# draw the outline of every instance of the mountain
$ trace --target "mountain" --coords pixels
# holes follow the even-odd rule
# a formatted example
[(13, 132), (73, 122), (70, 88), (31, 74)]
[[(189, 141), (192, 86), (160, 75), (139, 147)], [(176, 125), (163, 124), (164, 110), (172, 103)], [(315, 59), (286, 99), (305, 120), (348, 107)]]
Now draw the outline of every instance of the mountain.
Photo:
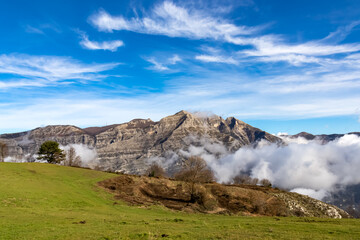
[[(168, 171), (173, 171), (181, 160), (185, 158), (184, 154), (191, 146), (204, 147), (209, 144), (217, 144), (223, 146), (227, 151), (234, 152), (243, 146), (257, 143), (260, 139), (275, 143), (282, 143), (281, 139), (257, 128), (251, 126), (233, 117), (225, 119), (215, 115), (205, 117), (185, 111), (181, 111), (173, 115), (164, 118), (157, 122), (147, 119), (135, 119), (126, 123), (100, 127), (94, 127), (82, 129), (76, 126), (64, 125), (58, 125), (39, 128), (26, 132), (0, 135), (0, 141), (8, 145), (8, 156), (14, 159), (23, 159), (34, 162), (36, 153), (43, 142), (47, 140), (53, 140), (58, 142), (62, 145), (77, 144), (82, 144), (96, 150), (98, 160), (101, 166), (109, 170), (135, 174), (141, 173), (146, 169), (150, 159), (172, 159)], [(213, 149), (207, 148), (213, 154), (220, 154)]]
[[(318, 140), (325, 144), (326, 143), (333, 141), (343, 136), (347, 134), (328, 134), (315, 135), (305, 132), (300, 132), (300, 133), (293, 135), (289, 135), (289, 137), (293, 138), (297, 138), (301, 137), (306, 139), (307, 140)], [(349, 132), (351, 133), (346, 133), (349, 134), (353, 134), (359, 136), (360, 136), (360, 132)]]

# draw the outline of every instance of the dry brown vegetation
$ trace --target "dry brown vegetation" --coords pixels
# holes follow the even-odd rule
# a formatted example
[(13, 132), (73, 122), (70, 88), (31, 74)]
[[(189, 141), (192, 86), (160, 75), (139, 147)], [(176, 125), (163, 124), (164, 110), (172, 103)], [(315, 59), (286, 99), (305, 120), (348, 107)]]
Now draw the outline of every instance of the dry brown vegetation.
[(165, 177), (167, 175), (165, 171), (160, 165), (155, 162), (153, 163), (152, 163), (146, 171), (145, 175), (149, 177)]
[[(118, 177), (100, 182), (99, 185), (105, 188), (115, 195), (115, 199), (119, 200), (123, 200), (131, 204), (148, 206), (155, 204), (159, 204), (171, 209), (189, 212), (215, 213), (224, 214), (258, 215), (273, 216), (306, 216), (329, 217), (324, 209), (317, 209), (314, 205), (314, 200), (301, 195), (280, 190), (268, 187), (249, 185), (226, 185), (215, 183), (195, 183), (193, 193), (188, 182), (180, 181), (164, 178), (151, 178), (143, 176), (121, 175)], [(193, 198), (192, 193), (195, 194), (196, 198)], [(348, 216), (344, 212), (343, 217)], [(289, 207), (290, 202), (292, 207)]]
[(258, 185), (266, 187), (270, 187), (272, 186), (271, 182), (267, 179), (264, 179), (260, 180), (257, 178), (253, 178), (248, 175), (244, 174), (239, 174), (235, 176), (230, 183), (235, 184), (241, 184), (254, 185)]
[(192, 156), (186, 160), (181, 170), (174, 176), (177, 180), (194, 183), (200, 183), (213, 182), (215, 179), (214, 174), (211, 169), (209, 169), (205, 161), (200, 157), (196, 156)]

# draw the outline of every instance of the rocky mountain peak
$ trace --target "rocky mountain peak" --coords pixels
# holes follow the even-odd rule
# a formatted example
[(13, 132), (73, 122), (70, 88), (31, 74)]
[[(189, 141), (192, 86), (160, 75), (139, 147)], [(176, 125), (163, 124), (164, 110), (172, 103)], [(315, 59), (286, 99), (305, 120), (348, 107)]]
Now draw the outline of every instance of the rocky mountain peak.
[(292, 136), (296, 138), (298, 137), (302, 137), (308, 140), (312, 140), (315, 139), (316, 136), (306, 132), (301, 132), (295, 135)]
[(37, 128), (31, 131), (30, 134), (29, 138), (39, 138), (44, 137), (59, 136), (57, 137), (66, 136), (79, 134), (83, 134), (84, 132), (82, 129), (75, 126), (69, 125), (49, 125), (49, 126)]

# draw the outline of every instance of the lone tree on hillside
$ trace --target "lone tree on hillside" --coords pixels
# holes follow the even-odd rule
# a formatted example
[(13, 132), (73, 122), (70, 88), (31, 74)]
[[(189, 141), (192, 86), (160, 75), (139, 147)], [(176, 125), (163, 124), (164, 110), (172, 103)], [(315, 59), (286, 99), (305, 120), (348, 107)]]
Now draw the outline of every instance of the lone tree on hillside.
[(146, 172), (146, 176), (151, 177), (165, 177), (166, 175), (166, 174), (163, 168), (158, 164), (154, 162), (154, 163), (151, 164), (149, 168), (148, 168)]
[(2, 142), (0, 142), (0, 162), (4, 162), (4, 160), (7, 156), (8, 154), (8, 145), (7, 147), (6, 143)]
[(59, 147), (59, 143), (58, 143), (54, 141), (45, 141), (40, 147), (38, 154), (39, 155), (37, 159), (41, 160), (45, 160), (49, 163), (51, 163), (55, 164), (65, 160), (65, 155), (63, 151)]
[(185, 162), (182, 169), (174, 176), (176, 180), (184, 181), (189, 183), (190, 189), (191, 201), (196, 201), (197, 196), (196, 195), (195, 190), (195, 185), (198, 183), (214, 182), (215, 178), (213, 171), (209, 168), (204, 160), (200, 157), (196, 156), (191, 156), (193, 157), (188, 158)]

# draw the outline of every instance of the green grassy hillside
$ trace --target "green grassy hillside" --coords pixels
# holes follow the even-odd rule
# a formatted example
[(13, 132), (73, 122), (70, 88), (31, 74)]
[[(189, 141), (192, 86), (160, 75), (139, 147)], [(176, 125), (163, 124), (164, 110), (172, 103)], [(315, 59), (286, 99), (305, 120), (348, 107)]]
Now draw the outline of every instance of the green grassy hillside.
[(347, 219), (337, 220), (329, 219), (307, 218), (248, 217), (196, 214), (190, 214), (172, 211), (158, 206), (148, 208), (136, 206), (130, 206), (121, 202), (115, 202), (112, 196), (95, 184), (100, 181), (117, 175), (96, 171), (45, 164), (27, 163), (0, 163), (0, 239), (162, 239), (360, 239), (360, 222), (355, 219)]

